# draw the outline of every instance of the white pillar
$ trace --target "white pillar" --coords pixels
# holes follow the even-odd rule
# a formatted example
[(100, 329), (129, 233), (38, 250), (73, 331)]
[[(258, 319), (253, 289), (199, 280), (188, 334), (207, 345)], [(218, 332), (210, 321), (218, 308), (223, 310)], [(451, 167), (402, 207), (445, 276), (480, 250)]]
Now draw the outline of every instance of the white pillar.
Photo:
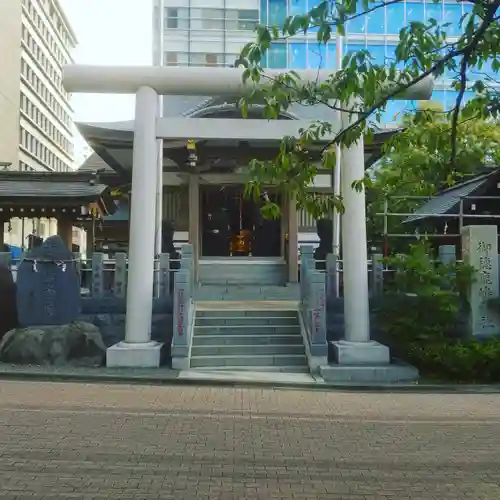
[(192, 245), (193, 249), (194, 263), (194, 280), (197, 284), (199, 276), (199, 269), (200, 247), (199, 241), (200, 229), (200, 178), (198, 174), (189, 174), (189, 189), (188, 193), (189, 203), (189, 241)]
[[(364, 179), (364, 142), (362, 137), (348, 148), (343, 147), (341, 153), (341, 188), (344, 206), (343, 223), (341, 223), (343, 270), (345, 331), (345, 341), (333, 342), (336, 361), (341, 365), (373, 365), (378, 366), (390, 363), (390, 356), (389, 349), (385, 346), (370, 340), (369, 297), (367, 261), (367, 241), (365, 195), (364, 189), (359, 190), (352, 188), (353, 182)], [(344, 129), (357, 119), (356, 113), (342, 113), (342, 125)], [(354, 370), (355, 376), (360, 375)]]
[(159, 366), (161, 345), (151, 341), (151, 331), (153, 296), (154, 260), (155, 252), (156, 190), (158, 176), (156, 126), (158, 99), (157, 93), (149, 87), (141, 87), (136, 95), (131, 202), (129, 255), (125, 341), (109, 348), (107, 352), (107, 365), (127, 367), (152, 367)]
[[(155, 249), (156, 255), (160, 255), (162, 251), (161, 249), (162, 245), (162, 234), (163, 212), (163, 140), (158, 138), (157, 143), (157, 187), (156, 215), (155, 234), (156, 234)], [(163, 116), (163, 96), (157, 96), (158, 104), (157, 102), (158, 109), (157, 116), (159, 117)], [(163, 13), (163, 8), (159, 11)]]
[[(343, 223), (341, 223), (344, 289), (344, 306), (346, 341), (365, 342), (370, 340), (369, 306), (368, 291), (366, 214), (364, 189), (358, 191), (352, 187), (353, 182), (364, 179), (364, 142), (362, 137), (348, 148), (342, 148), (341, 157), (342, 161), (341, 182), (341, 189), (344, 206)], [(344, 129), (357, 119), (357, 115), (353, 114), (343, 113), (342, 124)]]

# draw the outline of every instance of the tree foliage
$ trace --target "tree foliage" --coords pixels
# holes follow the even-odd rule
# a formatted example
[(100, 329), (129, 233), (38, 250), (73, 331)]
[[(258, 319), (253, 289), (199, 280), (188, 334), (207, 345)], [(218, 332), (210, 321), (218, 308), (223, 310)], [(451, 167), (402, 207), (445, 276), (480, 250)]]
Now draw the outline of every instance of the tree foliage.
[[(245, 64), (244, 79), (266, 84), (257, 86), (251, 93), (239, 102), (244, 116), (250, 102), (264, 103), (266, 117), (277, 119), (281, 111), (295, 104), (310, 106), (321, 104), (335, 111), (347, 110), (354, 114), (348, 126), (339, 131), (329, 121), (318, 121), (296, 138), (284, 137), (278, 156), (271, 162), (252, 161), (250, 167), (252, 177), (247, 189), (257, 196), (263, 183), (277, 183), (294, 193), (299, 207), (305, 207), (315, 216), (331, 211), (333, 207), (341, 208), (341, 201), (333, 197), (320, 203), (306, 188), (321, 169), (332, 170), (335, 165), (335, 145), (350, 146), (363, 134), (369, 142), (372, 133), (369, 127), (369, 121), (380, 122), (388, 101), (404, 94), (407, 89), (431, 75), (438, 78), (446, 72), (454, 74), (451, 87), (457, 91), (457, 99), (442, 125), (447, 131), (438, 137), (449, 142), (449, 165), (457, 165), (461, 144), (457, 139), (468, 120), (480, 118), (485, 120), (497, 117), (500, 109), (500, 95), (490, 76), (482, 75), (480, 70), (490, 61), (494, 72), (500, 70), (500, 0), (472, 0), (472, 12), (460, 20), (462, 35), (448, 40), (445, 25), (441, 25), (433, 18), (426, 23), (412, 22), (400, 29), (395, 60), (380, 65), (375, 63), (367, 50), (349, 53), (343, 58), (342, 69), (331, 74), (327, 79), (308, 82), (301, 80), (297, 73), (290, 71), (271, 77), (263, 69), (261, 64), (266, 53), (273, 44), (315, 29), (318, 43), (327, 44), (337, 35), (344, 35), (346, 22), (403, 0), (362, 0), (362, 10), (356, 0), (325, 0), (305, 14), (287, 17), (282, 26), (258, 26), (256, 40), (244, 47), (240, 58)], [(464, 96), (467, 89), (475, 91), (475, 98), (464, 104)], [(406, 144), (402, 140), (391, 145), (402, 154)], [(421, 144), (432, 139), (429, 134), (424, 134)], [(471, 69), (475, 71), (474, 82), (469, 79)], [(317, 145), (328, 136), (327, 144)]]
[[(434, 195), (441, 189), (447, 188), (484, 169), (497, 168), (500, 164), (500, 128), (497, 123), (479, 119), (463, 119), (460, 114), (455, 138), (454, 159), (450, 140), (451, 118), (439, 111), (431, 110), (420, 110), (414, 114), (406, 115), (403, 120), (404, 131), (393, 136), (384, 146), (384, 156), (376, 167), (368, 173), (367, 188), (367, 200), (368, 232), (372, 241), (377, 240), (382, 233), (384, 221), (382, 216), (376, 214), (383, 213), (385, 202), (389, 213), (409, 213), (424, 202), (410, 197), (425, 197)], [(402, 217), (393, 216), (387, 218), (388, 233), (405, 233), (408, 229), (401, 226)]]

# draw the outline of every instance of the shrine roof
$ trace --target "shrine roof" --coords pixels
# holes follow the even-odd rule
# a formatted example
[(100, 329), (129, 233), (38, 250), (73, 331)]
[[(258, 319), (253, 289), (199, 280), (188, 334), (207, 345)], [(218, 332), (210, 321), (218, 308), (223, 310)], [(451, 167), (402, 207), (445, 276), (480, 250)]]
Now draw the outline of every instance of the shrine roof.
[(112, 199), (110, 189), (107, 185), (96, 181), (95, 174), (83, 174), (76, 172), (35, 172), (1, 171), (0, 176), (0, 206), (5, 207), (23, 206), (28, 207), (46, 207), (55, 206), (60, 207), (85, 205), (92, 202), (98, 202), (104, 209), (105, 213), (114, 213), (116, 207)]
[(93, 200), (103, 195), (109, 186), (101, 184), (91, 185), (86, 185), (80, 182), (55, 182), (51, 181), (37, 182), (17, 180), (18, 181), (0, 180), (0, 197), (8, 196), (10, 198), (30, 198), (34, 197), (41, 198), (72, 198)]
[[(121, 175), (124, 179), (129, 179), (132, 171), (133, 121), (128, 122), (106, 123), (81, 123), (77, 124), (80, 131), (89, 144), (94, 150), (95, 154), (88, 158), (79, 170), (84, 171), (93, 171), (102, 170), (104, 173), (114, 171)], [(230, 140), (209, 139), (195, 142), (205, 151), (229, 153), (228, 159), (234, 159), (230, 155), (251, 154), (248, 149), (269, 153), (273, 147), (271, 142), (264, 142), (257, 140)], [(365, 143), (365, 168), (369, 168), (382, 157), (382, 145), (391, 137), (402, 129), (375, 129), (373, 140)], [(183, 163), (180, 159), (187, 155), (186, 140), (170, 140), (164, 139), (164, 171), (180, 171)], [(203, 117), (205, 113), (216, 113), (222, 118), (221, 112), (225, 110), (229, 112), (231, 108), (225, 108), (217, 104), (215, 109), (210, 110), (203, 108), (198, 111)], [(283, 120), (294, 120), (290, 117), (284, 117)]]
[(465, 181), (443, 190), (423, 204), (415, 211), (413, 215), (405, 219), (402, 223), (413, 223), (437, 216), (449, 214), (455, 214), (459, 212), (460, 200), (469, 196), (479, 196), (484, 195), (485, 191), (490, 187), (492, 183), (497, 183), (500, 177), (500, 167), (485, 174), (483, 173)]

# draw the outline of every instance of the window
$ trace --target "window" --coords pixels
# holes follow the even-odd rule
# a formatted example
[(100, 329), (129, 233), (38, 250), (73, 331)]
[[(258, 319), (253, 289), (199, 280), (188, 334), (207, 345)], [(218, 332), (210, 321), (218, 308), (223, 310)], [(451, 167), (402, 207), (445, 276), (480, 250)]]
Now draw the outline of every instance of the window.
[(442, 24), (443, 16), (443, 12), (442, 5), (441, 3), (437, 3), (427, 2), (426, 5), (426, 23), (429, 23), (430, 19), (434, 19), (440, 25)]
[(406, 106), (406, 101), (392, 100), (387, 103), (386, 110), (382, 113), (382, 120), (387, 123), (396, 123), (401, 121), (403, 117)]
[(225, 58), (224, 54), (210, 53), (191, 53), (189, 56), (189, 61), (190, 65), (199, 66), (223, 66)]
[(289, 43), (289, 67), (292, 69), (303, 69), (307, 68), (307, 57), (306, 42), (298, 42), (294, 43)]
[(267, 23), (271, 25), (275, 24), (279, 26), (282, 26), (286, 17), (286, 0), (269, 0), (268, 10), (269, 10), (268, 14), (269, 18)]
[(177, 52), (165, 52), (164, 55), (164, 65), (169, 66), (177, 66), (178, 63)]
[(202, 29), (217, 29), (221, 30), (224, 29), (224, 10), (220, 9), (204, 8), (206, 9), (201, 9), (201, 23)]
[(208, 53), (210, 54), (206, 54), (206, 66), (218, 66), (219, 64), (219, 60), (222, 64), (222, 60), (220, 60), (220, 55), (218, 54)]
[(372, 58), (371, 63), (377, 65), (384, 65), (385, 63), (385, 45), (369, 45), (367, 48), (368, 52), (369, 51)]
[(176, 28), (185, 29), (189, 28), (188, 8), (172, 8), (168, 7), (164, 10), (166, 11), (165, 20), (165, 25), (167, 29), (178, 29)]
[[(396, 57), (395, 53), (396, 49), (396, 45), (387, 45), (386, 47), (387, 55), (386, 53), (386, 58), (388, 63), (392, 63), (396, 62)], [(405, 65), (406, 64), (402, 61), (397, 63), (396, 68), (399, 69), (403, 69)]]
[[(366, 19), (367, 15), (364, 14), (346, 23), (346, 28), (347, 32), (351, 34), (358, 33), (365, 33), (365, 29)], [(365, 10), (361, 1), (357, 2), (356, 12), (357, 14), (365, 12)]]
[(309, 8), (308, 10), (307, 0), (288, 0), (288, 15), (292, 16), (293, 15), (302, 15), (308, 12)]
[(267, 68), (276, 69), (282, 69), (287, 68), (287, 56), (286, 45), (282, 43), (283, 44), (275, 44), (270, 47), (266, 54), (265, 60)]
[(352, 56), (353, 54), (363, 50), (366, 50), (366, 46), (364, 45), (352, 43), (349, 43), (345, 45), (344, 51), (344, 55), (347, 55)]
[(337, 65), (337, 52), (336, 54), (337, 47), (335, 41), (330, 41), (327, 45), (327, 60), (326, 67), (329, 69), (336, 69)]
[(320, 44), (308, 43), (308, 69), (316, 70), (326, 68), (326, 48), (324, 44)]
[[(385, 7), (380, 7), (375, 10), (365, 15), (366, 19), (367, 27), (366, 29), (367, 33), (378, 34), (385, 34)], [(377, 6), (377, 2), (369, 5), (371, 9)]]
[(408, 24), (411, 22), (424, 22), (424, 7), (423, 3), (413, 3), (407, 2), (406, 7), (406, 23)]
[(259, 14), (257, 10), (238, 10), (238, 30), (254, 30), (258, 23), (258, 18)]

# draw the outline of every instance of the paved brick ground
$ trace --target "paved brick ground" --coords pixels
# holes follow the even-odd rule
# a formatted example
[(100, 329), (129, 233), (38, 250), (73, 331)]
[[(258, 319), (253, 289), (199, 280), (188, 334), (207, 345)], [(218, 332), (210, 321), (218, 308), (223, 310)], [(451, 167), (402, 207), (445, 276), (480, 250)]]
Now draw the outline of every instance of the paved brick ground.
[(234, 499), (423, 500), (500, 499), (500, 397), (496, 395), (456, 395), (374, 394), (179, 387), (156, 387), (0, 382), (0, 499), (73, 500)]

